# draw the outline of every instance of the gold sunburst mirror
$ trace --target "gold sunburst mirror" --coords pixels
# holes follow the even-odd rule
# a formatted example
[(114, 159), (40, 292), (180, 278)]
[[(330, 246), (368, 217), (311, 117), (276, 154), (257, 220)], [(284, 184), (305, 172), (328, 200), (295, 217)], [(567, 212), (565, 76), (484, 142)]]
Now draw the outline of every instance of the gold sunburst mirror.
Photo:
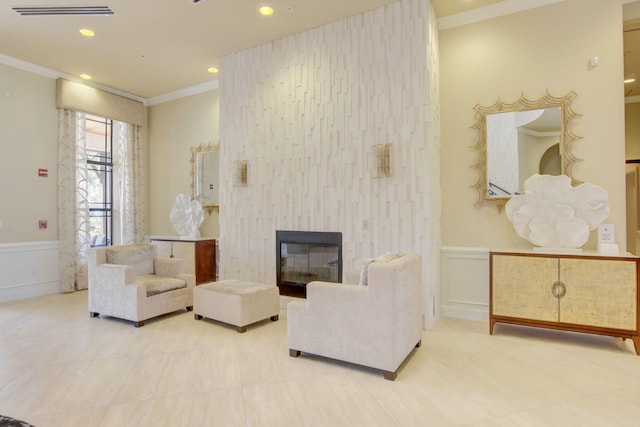
[(522, 96), (514, 103), (506, 103), (499, 99), (493, 105), (486, 107), (478, 105), (474, 107), (477, 117), (476, 123), (471, 127), (478, 132), (478, 142), (471, 148), (478, 153), (478, 160), (472, 167), (478, 170), (478, 182), (473, 186), (478, 192), (478, 199), (474, 206), (479, 207), (486, 204), (495, 205), (500, 213), (511, 196), (522, 193), (525, 179), (535, 174), (568, 175), (574, 185), (580, 183), (572, 176), (572, 167), (579, 160), (572, 153), (573, 143), (579, 139), (571, 130), (572, 121), (581, 116), (573, 111), (571, 104), (576, 95), (572, 90), (565, 97), (552, 97), (548, 92), (540, 99), (532, 100)]

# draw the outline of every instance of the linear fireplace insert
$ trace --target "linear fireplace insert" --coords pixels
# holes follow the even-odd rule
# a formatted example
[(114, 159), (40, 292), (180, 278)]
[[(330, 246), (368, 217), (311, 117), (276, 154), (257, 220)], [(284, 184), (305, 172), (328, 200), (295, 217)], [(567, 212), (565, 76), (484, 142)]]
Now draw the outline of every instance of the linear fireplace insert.
[(342, 276), (342, 232), (316, 232), (276, 230), (277, 283), (281, 295), (306, 298), (306, 284), (315, 280), (340, 283)]

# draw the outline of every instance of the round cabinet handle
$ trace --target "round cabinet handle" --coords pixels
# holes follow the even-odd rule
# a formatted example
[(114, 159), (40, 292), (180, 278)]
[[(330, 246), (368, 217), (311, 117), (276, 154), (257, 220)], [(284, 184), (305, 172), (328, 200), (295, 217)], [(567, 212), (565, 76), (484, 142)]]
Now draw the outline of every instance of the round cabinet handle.
[(566, 286), (563, 282), (559, 281), (558, 281), (553, 284), (552, 289), (553, 296), (559, 299), (565, 296), (566, 294)]

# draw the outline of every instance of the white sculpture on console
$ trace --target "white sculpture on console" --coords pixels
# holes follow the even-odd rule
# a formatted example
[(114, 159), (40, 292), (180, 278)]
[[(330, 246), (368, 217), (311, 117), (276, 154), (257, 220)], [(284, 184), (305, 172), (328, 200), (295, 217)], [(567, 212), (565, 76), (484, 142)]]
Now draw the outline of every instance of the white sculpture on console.
[(196, 238), (200, 236), (199, 228), (204, 219), (204, 211), (199, 201), (195, 200), (190, 200), (189, 196), (185, 194), (178, 194), (174, 205), (170, 213), (170, 219), (173, 226), (178, 233), (180, 237)]
[(537, 246), (552, 248), (581, 248), (588, 240), (590, 232), (609, 216), (608, 193), (603, 188), (587, 183), (572, 187), (570, 178), (565, 175), (554, 176), (548, 175), (533, 175), (524, 182), (525, 194), (513, 196), (506, 205), (505, 210), (507, 217), (512, 223), (517, 234)]

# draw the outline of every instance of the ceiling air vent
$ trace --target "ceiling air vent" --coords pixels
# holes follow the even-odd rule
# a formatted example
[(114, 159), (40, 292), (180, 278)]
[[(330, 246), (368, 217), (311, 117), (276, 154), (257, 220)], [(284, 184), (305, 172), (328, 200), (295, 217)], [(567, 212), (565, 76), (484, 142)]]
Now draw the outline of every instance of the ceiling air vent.
[(22, 16), (82, 16), (93, 15), (104, 16), (115, 15), (115, 12), (108, 6), (90, 5), (92, 6), (27, 6), (21, 7), (17, 6), (11, 7), (11, 9)]

